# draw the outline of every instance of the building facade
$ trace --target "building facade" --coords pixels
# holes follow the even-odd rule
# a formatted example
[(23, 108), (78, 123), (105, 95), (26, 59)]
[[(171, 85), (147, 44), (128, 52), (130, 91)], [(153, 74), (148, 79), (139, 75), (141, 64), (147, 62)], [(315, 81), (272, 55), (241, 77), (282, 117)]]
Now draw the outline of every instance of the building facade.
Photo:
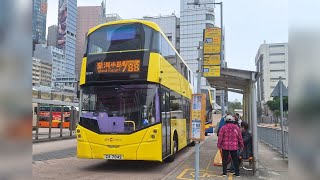
[(40, 59), (33, 57), (32, 68), (32, 82), (33, 86), (42, 86), (51, 87), (52, 79), (51, 80), (52, 72), (52, 64), (47, 61), (44, 61)]
[(77, 29), (76, 38), (77, 36), (76, 43), (76, 76), (79, 77), (82, 59), (85, 52), (85, 45), (86, 35), (90, 28), (91, 28), (105, 22), (106, 20), (105, 5), (103, 1), (100, 6), (81, 6), (77, 7), (77, 12), (78, 10), (77, 17)]
[(76, 76), (70, 75), (56, 75), (52, 80), (52, 86), (53, 86), (55, 90), (59, 91), (66, 92), (74, 93), (76, 90), (77, 82), (77, 78), (74, 77)]
[(35, 44), (45, 44), (46, 42), (46, 26), (47, 8), (47, 0), (32, 0), (33, 4), (32, 9), (32, 31), (33, 47), (33, 51), (35, 47)]
[(52, 46), (47, 46), (44, 44), (37, 44), (35, 48), (34, 55), (34, 57), (40, 59), (49, 63), (52, 64), (52, 79), (53, 79), (58, 75), (62, 75), (66, 74), (65, 61), (64, 54), (63, 50)]
[(119, 20), (123, 20), (122, 19), (118, 14), (114, 13), (112, 14), (107, 14), (106, 17), (106, 22), (110, 22)]
[(173, 15), (165, 16), (153, 17), (149, 17), (147, 16), (143, 17), (143, 20), (151, 21), (154, 22), (160, 26), (160, 27), (167, 37), (171, 42), (178, 52), (180, 52), (180, 17), (179, 19), (176, 15), (172, 14)]
[(65, 65), (65, 73), (68, 75), (75, 75), (75, 69), (76, 43), (77, 11), (77, 0), (59, 0), (58, 11), (58, 24), (57, 43), (57, 47), (64, 50), (64, 56), (66, 64)]
[(56, 47), (57, 39), (58, 27), (57, 25), (53, 25), (48, 27), (47, 41), (47, 45), (50, 46)]
[[(214, 27), (214, 5), (188, 5), (188, 3), (193, 3), (195, 0), (180, 0), (180, 38), (181, 36), (180, 43), (181, 47), (180, 48), (180, 53), (181, 55), (194, 73), (198, 68), (198, 60), (197, 62), (198, 54), (198, 50), (199, 42), (203, 40), (203, 30), (208, 27)], [(208, 0), (200, 3), (213, 2), (213, 0)]]
[[(202, 0), (200, 5), (189, 5), (195, 1), (193, 0), (181, 0), (180, 3), (180, 53), (183, 58), (194, 73), (198, 70), (198, 61), (197, 59), (199, 55), (198, 50), (199, 42), (203, 40), (203, 30), (206, 28), (215, 27), (215, 23), (214, 4), (204, 4), (207, 3), (213, 3), (213, 0)], [(222, 31), (222, 47), (221, 51), (222, 55), (221, 62), (222, 64), (226, 64), (224, 59), (225, 55), (225, 50), (224, 31)], [(216, 94), (216, 103), (221, 107), (222, 91), (217, 89)], [(205, 78), (201, 78), (201, 86), (204, 87), (209, 85)], [(226, 105), (228, 98), (228, 94), (226, 91), (224, 94), (224, 101)]]
[(278, 82), (280, 77), (282, 77), (282, 80), (285, 86), (288, 87), (289, 78), (288, 73), (288, 43), (275, 43), (269, 44), (265, 43), (261, 44), (255, 58), (256, 69), (261, 75), (257, 83), (257, 96), (259, 104), (263, 107), (266, 102), (272, 99), (271, 94)]

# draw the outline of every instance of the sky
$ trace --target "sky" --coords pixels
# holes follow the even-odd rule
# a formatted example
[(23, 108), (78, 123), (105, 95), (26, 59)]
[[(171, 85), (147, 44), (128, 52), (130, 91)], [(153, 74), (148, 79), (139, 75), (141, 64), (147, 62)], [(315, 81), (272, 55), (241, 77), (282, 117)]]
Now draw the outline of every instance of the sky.
[[(273, 43), (288, 42), (288, 0), (223, 0), (223, 14), (225, 33), (226, 59), (229, 68), (234, 68), (246, 70), (256, 70), (255, 63), (255, 57), (259, 47), (265, 40), (268, 43)], [(173, 13), (180, 17), (180, 0), (107, 0), (106, 7), (107, 14), (116, 13), (120, 15), (123, 19), (136, 18), (140, 18), (146, 15), (150, 16), (169, 15)], [(54, 24), (57, 24), (57, 14), (58, 0), (48, 0), (48, 4), (47, 27)], [(102, 0), (78, 0), (78, 6), (96, 6), (101, 4)], [(237, 99), (242, 102), (242, 95), (229, 92), (229, 101), (233, 101)], [(219, 24), (220, 15), (219, 6), (216, 6), (216, 23)], [(219, 0), (215, 2), (220, 2)]]

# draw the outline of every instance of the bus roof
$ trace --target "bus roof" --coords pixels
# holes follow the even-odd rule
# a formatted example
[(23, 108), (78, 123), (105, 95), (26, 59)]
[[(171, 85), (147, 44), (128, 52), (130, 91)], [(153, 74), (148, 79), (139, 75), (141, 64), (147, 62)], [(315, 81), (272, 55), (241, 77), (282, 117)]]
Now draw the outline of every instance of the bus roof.
[(155, 23), (150, 21), (142, 20), (130, 19), (132, 20), (122, 20), (114, 21), (106, 23), (101, 24), (92, 28), (89, 30), (87, 35), (89, 35), (96, 30), (100, 28), (105, 26), (119, 24), (136, 23), (140, 23), (148, 26), (155, 30), (160, 32), (161, 30), (159, 26)]
[(148, 26), (157, 31), (161, 33), (161, 34), (166, 40), (173, 49), (175, 52), (180, 58), (192, 75), (193, 76), (194, 76), (193, 71), (189, 68), (188, 64), (187, 64), (176, 50), (167, 37), (162, 31), (158, 24), (155, 23), (151, 21), (142, 20), (134, 19), (130, 19), (128, 20), (122, 20), (114, 21), (106, 23), (101, 24), (92, 28), (88, 31), (87, 36), (89, 35), (98, 29), (105, 26), (120, 24), (135, 23), (140, 23)]

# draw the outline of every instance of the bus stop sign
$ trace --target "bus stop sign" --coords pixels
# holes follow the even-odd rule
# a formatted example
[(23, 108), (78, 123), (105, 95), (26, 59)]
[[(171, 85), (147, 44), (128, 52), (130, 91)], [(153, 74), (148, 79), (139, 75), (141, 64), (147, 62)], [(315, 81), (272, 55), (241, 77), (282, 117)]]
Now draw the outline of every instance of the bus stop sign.
[(206, 95), (204, 94), (193, 94), (192, 96), (191, 107), (191, 111), (190, 116), (191, 114), (190, 120), (191, 118), (190, 125), (190, 139), (194, 140), (195, 141), (203, 141), (205, 138), (204, 133), (205, 135), (205, 123), (206, 103), (205, 104)]

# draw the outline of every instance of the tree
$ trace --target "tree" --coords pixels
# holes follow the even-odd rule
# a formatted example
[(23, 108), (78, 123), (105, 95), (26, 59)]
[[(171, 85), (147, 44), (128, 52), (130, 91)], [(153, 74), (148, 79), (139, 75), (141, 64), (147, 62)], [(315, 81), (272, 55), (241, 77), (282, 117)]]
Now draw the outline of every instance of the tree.
[(227, 103), (228, 107), (228, 112), (234, 114), (234, 110), (237, 109), (242, 109), (243, 108), (241, 102), (240, 102), (236, 99), (235, 101), (231, 102), (229, 102)]
[[(280, 112), (280, 98), (278, 97), (274, 97), (273, 100), (267, 101), (267, 106), (268, 106), (270, 110), (274, 112), (274, 111), (279, 110)], [(288, 97), (283, 97), (283, 111), (286, 111), (284, 112), (288, 111)]]
[[(267, 105), (272, 112), (273, 110), (273, 113), (276, 119), (275, 124), (277, 127), (278, 119), (280, 116), (280, 98), (278, 97), (274, 97), (273, 100), (267, 101)], [(286, 112), (288, 111), (288, 97), (283, 97), (283, 111)]]

